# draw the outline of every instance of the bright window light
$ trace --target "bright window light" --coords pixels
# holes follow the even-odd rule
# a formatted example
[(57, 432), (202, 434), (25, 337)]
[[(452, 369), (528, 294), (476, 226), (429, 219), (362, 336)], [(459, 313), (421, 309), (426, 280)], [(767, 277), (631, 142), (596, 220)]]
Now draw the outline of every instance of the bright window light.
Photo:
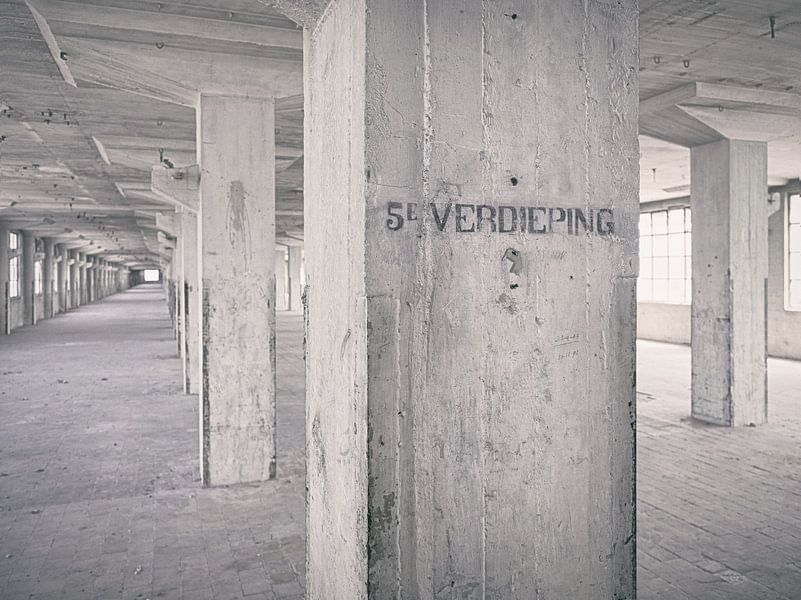
[(16, 298), (20, 296), (20, 256), (15, 256), (9, 260), (9, 296), (12, 298)]
[(801, 310), (801, 195), (794, 194), (788, 198), (787, 219), (787, 252), (787, 307), (794, 310)]
[(156, 269), (145, 269), (144, 272), (144, 282), (159, 282), (159, 271)]
[(675, 304), (690, 304), (692, 289), (691, 262), (691, 216), (689, 208), (675, 208), (640, 214), (640, 274), (638, 280), (638, 301), (645, 302)]
[(34, 293), (38, 295), (42, 294), (43, 288), (43, 279), (42, 262), (37, 260), (34, 264)]

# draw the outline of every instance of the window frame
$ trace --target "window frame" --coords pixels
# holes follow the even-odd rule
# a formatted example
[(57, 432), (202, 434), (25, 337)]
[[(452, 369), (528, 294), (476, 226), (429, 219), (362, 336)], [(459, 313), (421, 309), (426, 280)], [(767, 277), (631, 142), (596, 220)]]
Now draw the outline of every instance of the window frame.
[[(801, 312), (801, 298), (799, 298), (799, 303), (796, 307), (792, 306), (790, 293), (791, 289), (791, 283), (795, 280), (790, 277), (790, 264), (791, 260), (790, 239), (790, 218), (791, 210), (790, 205), (794, 196), (799, 204), (799, 210), (801, 210), (801, 192), (787, 193), (785, 197), (783, 218), (784, 246), (783, 258), (784, 280), (784, 310), (788, 312)], [(797, 280), (801, 283), (801, 278)], [(797, 254), (801, 257), (801, 253)]]
[[(658, 208), (640, 210), (640, 222), (645, 214), (652, 219), (654, 214), (664, 213), (664, 233), (654, 234), (652, 228), (645, 234), (638, 230), (638, 254), (640, 262), (640, 267), (638, 275), (638, 287), (637, 302), (644, 304), (658, 304), (676, 306), (692, 306), (692, 214), (690, 204), (681, 203), (670, 205), (663, 205)], [(648, 278), (643, 275), (643, 268), (644, 258), (641, 253), (642, 241), (645, 236), (649, 240), (650, 254), (644, 259), (651, 261)], [(670, 281), (683, 281), (683, 288), (682, 300), (670, 299)], [(666, 277), (655, 278), (653, 275), (654, 257), (664, 261)], [(672, 231), (670, 214), (675, 211), (682, 211), (681, 231)], [(672, 262), (679, 262), (679, 258), (683, 263), (683, 279), (670, 278)], [(671, 254), (671, 236), (681, 235), (681, 245), (683, 249), (681, 254)], [(654, 255), (654, 237), (664, 237), (664, 254)], [(665, 282), (667, 292), (657, 298), (654, 294), (654, 281)], [(652, 286), (647, 299), (642, 297), (639, 293), (646, 281)]]
[(43, 273), (44, 270), (43, 265), (43, 261), (37, 259), (34, 263), (34, 295), (39, 296), (43, 295), (44, 282)]

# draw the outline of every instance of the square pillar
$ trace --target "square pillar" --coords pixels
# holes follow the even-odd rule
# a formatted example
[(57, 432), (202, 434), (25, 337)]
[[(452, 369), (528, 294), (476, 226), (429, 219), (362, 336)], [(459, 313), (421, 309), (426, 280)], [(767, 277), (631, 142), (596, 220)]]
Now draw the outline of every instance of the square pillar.
[(201, 169), (200, 188), (200, 270), (202, 281), (202, 309), (197, 323), (202, 330), (202, 477), (205, 485), (219, 485), (266, 480), (275, 476), (275, 188), (274, 103), (272, 99), (201, 95), (197, 114), (198, 160)]
[(185, 309), (184, 318), (185, 328), (185, 362), (184, 366), (185, 384), (185, 392), (192, 394), (198, 393), (200, 378), (200, 360), (199, 329), (197, 325), (197, 319), (200, 312), (200, 285), (198, 275), (198, 224), (197, 213), (185, 210), (181, 213), (184, 267), (184, 287)]
[(302, 302), (302, 277), (301, 279), (303, 246), (288, 246), (289, 294), (289, 310), (294, 311), (300, 311), (303, 309)]
[(307, 311), (307, 598), (463, 598), (634, 598), (634, 478), (636, 267), (639, 209), (637, 121), (638, 103), (638, 12), (635, 0), (606, 3), (575, 0), (519, 3), (514, 14), (507, 3), (455, 1), (333, 0), (318, 26), (305, 30), (304, 186)]
[(71, 287), (70, 292), (70, 308), (75, 308), (80, 305), (79, 298), (79, 289), (80, 291), (79, 282), (79, 255), (77, 251), (71, 250), (69, 253), (72, 264), (70, 264), (70, 283)]
[(285, 248), (279, 250), (275, 250), (275, 266), (276, 310), (288, 310), (287, 293), (287, 252)]
[(692, 248), (692, 416), (706, 422), (729, 426), (760, 424), (767, 421), (766, 317), (767, 276), (768, 272), (767, 143), (724, 139), (691, 148)]
[(22, 280), (21, 291), (23, 299), (24, 315), (24, 324), (29, 325), (35, 324), (36, 320), (35, 307), (34, 280), (36, 242), (36, 238), (32, 232), (22, 231)]
[(53, 277), (55, 261), (54, 251), (55, 245), (52, 239), (44, 239), (44, 250), (45, 254), (42, 266), (43, 272), (43, 277), (44, 311), (43, 318), (51, 318), (55, 315), (54, 292), (55, 286)]
[(0, 335), (5, 335), (8, 331), (8, 323), (10, 304), (9, 291), (9, 237), (10, 231), (7, 225), (0, 223)]
[(67, 301), (67, 293), (66, 289), (68, 262), (68, 251), (63, 244), (58, 244), (56, 248), (58, 252), (60, 259), (57, 266), (57, 270), (58, 312), (66, 312), (68, 306)]

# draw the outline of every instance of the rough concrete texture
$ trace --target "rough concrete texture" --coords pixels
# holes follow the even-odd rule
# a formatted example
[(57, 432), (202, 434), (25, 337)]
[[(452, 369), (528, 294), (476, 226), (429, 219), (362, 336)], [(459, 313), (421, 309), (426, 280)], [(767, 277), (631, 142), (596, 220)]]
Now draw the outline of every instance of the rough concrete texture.
[(801, 459), (798, 450), (801, 439), (801, 408), (798, 401), (798, 383), (801, 379), (801, 363), (778, 359), (768, 359), (770, 423), (758, 428), (725, 428), (702, 424), (688, 417), (690, 405), (690, 348), (652, 342), (638, 342), (637, 494), (638, 498), (638, 600), (796, 600), (801, 597), (801, 509), (798, 480)]
[[(635, 264), (637, 221), (637, 2), (604, 3), (562, 2), (511, 7), (491, 2), (394, 3), (387, 0), (335, 0), (306, 40), (306, 248), (308, 259), (308, 598), (633, 598), (633, 479)], [(615, 225), (584, 234), (567, 229), (565, 208), (611, 212)], [(564, 223), (540, 236), (539, 210)], [(479, 232), (476, 205), (487, 205)]]
[(275, 353), (275, 302), (274, 255), (275, 241), (274, 104), (272, 99), (201, 95), (198, 110), (198, 162), (201, 168), (200, 269), (202, 276), (202, 317), (198, 322), (202, 328), (202, 378), (201, 401), (203, 408), (203, 479), (208, 486), (265, 480), (275, 476)]
[(200, 299), (200, 282), (198, 276), (198, 223), (197, 214), (184, 209), (181, 214), (184, 269), (185, 325), (185, 344), (184, 357), (185, 391), (194, 394), (199, 392), (200, 382), (200, 351), (199, 338), (200, 332), (197, 326), (197, 318), (201, 314)]
[(0, 596), (5, 600), (122, 600), (235, 600), (301, 600), (304, 577), (304, 521), (303, 374), (301, 318), (288, 316), (279, 321), (278, 443), (281, 459), (276, 480), (257, 485), (202, 489), (197, 460), (198, 412), (197, 397), (182, 394), (181, 370), (160, 285), (145, 285), (0, 338), (0, 440)]
[(691, 148), (691, 195), (693, 199), (692, 262), (693, 284), (692, 317), (693, 390), (692, 415), (700, 420), (731, 426), (764, 423), (767, 417), (766, 377), (768, 242), (766, 195), (767, 191), (767, 144), (726, 139)]

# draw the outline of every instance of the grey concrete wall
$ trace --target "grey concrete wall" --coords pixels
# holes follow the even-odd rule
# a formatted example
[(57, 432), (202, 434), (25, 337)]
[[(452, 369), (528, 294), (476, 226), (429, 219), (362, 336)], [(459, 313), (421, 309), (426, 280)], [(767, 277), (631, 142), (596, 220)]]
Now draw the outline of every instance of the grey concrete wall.
[[(308, 598), (633, 598), (633, 444), (635, 277), (637, 202), (637, 11), (635, 2), (608, 4), (573, 2), (525, 4), (517, 14), (496, 3), (335, 0), (316, 29), (306, 33), (306, 235), (309, 296), (307, 318)], [(615, 234), (539, 234), (522, 229), (466, 231), (471, 221), (451, 213), (447, 228), (437, 224), (445, 209), (463, 205), (612, 208)]]
[(691, 324), (690, 305), (651, 303), (637, 303), (637, 338), (643, 339), (683, 344), (690, 344), (691, 332)]

